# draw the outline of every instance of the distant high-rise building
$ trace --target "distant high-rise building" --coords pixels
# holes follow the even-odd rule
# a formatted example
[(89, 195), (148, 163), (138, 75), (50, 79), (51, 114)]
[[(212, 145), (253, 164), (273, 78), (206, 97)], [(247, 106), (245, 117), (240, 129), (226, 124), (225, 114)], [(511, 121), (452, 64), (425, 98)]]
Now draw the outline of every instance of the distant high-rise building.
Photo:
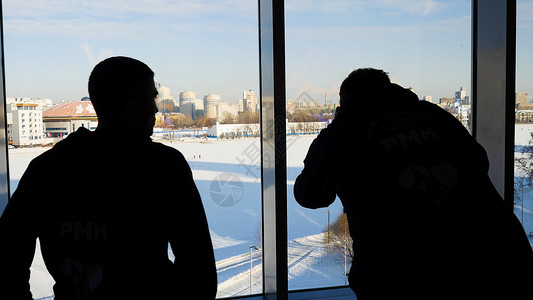
[(256, 99), (255, 92), (253, 90), (249, 89), (250, 90), (244, 90), (243, 93), (243, 99)]
[(156, 86), (158, 93), (157, 97), (156, 98), (156, 104), (158, 108), (159, 111), (165, 113), (169, 113), (173, 112), (178, 109), (176, 108), (177, 104), (173, 98), (170, 93), (171, 93), (170, 88), (161, 85), (157, 82)]
[(243, 101), (243, 99), (238, 99), (237, 104), (238, 108), (238, 112), (243, 112), (244, 108)]
[(216, 119), (218, 116), (218, 107), (221, 101), (221, 97), (218, 95), (214, 94), (211, 94), (204, 96), (203, 101), (204, 99), (204, 113), (206, 118), (212, 118)]
[(466, 103), (466, 92), (463, 87), (460, 87), (460, 90), (455, 92), (455, 102), (459, 102), (464, 104), (468, 104), (470, 103)]
[(184, 91), (179, 94), (179, 98), (180, 106), (185, 103), (191, 102), (195, 102), (193, 101), (196, 100), (196, 95), (194, 92), (187, 90), (185, 91)]
[(255, 97), (255, 92), (250, 89), (251, 90), (244, 90), (243, 93), (243, 111), (248, 111), (255, 112), (257, 109), (258, 102), (256, 96)]
[(157, 98), (159, 101), (164, 100), (168, 100), (173, 99), (173, 98), (170, 93), (170, 88), (163, 86), (160, 85), (157, 89), (158, 93)]
[(196, 105), (195, 104), (196, 99), (196, 95), (194, 92), (190, 91), (186, 90), (188, 91), (184, 91), (179, 94), (179, 100), (180, 112), (186, 116), (191, 117), (191, 119), (194, 119), (195, 115)]
[(238, 104), (230, 104), (226, 102), (221, 102), (218, 104), (217, 113), (217, 121), (222, 121), (228, 117), (229, 115), (233, 118), (237, 117), (238, 113)]
[(43, 144), (45, 141), (50, 142), (44, 136), (42, 114), (42, 110), (37, 107), (40, 105), (30, 99), (16, 98), (8, 98), (6, 102), (7, 134), (9, 144), (17, 146), (25, 146)]
[(204, 114), (204, 103), (203, 99), (195, 99), (194, 102), (194, 109), (195, 109), (193, 118), (199, 117), (200, 115), (203, 116)]

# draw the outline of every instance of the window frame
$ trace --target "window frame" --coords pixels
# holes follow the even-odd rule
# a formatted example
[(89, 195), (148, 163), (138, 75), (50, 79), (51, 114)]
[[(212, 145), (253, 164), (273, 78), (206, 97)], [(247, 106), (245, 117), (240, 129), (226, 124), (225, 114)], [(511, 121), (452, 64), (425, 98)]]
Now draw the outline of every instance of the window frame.
[[(259, 62), (260, 66), (261, 148), (262, 161), (261, 166), (262, 229), (263, 251), (263, 294), (237, 298), (261, 299), (297, 299), (303, 295), (310, 296), (332, 297), (349, 294), (349, 288), (345, 287), (288, 292), (287, 239), (286, 133), (285, 122), (285, 35), (284, 12), (285, 8), (283, 0), (258, 0)], [(486, 149), (491, 165), (489, 176), (511, 210), (513, 206), (514, 156), (514, 123), (516, 44), (516, 0), (472, 0), (472, 108), (473, 135)], [(0, 103), (0, 215), (7, 204), (10, 195), (5, 84), (5, 76), (2, 2), (0, 2)]]

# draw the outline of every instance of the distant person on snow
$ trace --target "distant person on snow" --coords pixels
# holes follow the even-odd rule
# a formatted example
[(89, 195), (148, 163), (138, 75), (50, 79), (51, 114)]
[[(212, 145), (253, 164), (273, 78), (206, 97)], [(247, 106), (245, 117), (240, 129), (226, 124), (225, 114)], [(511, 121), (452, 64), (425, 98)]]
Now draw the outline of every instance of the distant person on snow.
[[(38, 237), (43, 257), (48, 270), (56, 282), (54, 286), (55, 299), (180, 299), (189, 292), (199, 299), (214, 299), (217, 291), (217, 277), (213, 250), (204, 209), (189, 167), (181, 152), (150, 140), (157, 110), (154, 100), (157, 94), (151, 69), (140, 61), (125, 57), (113, 57), (103, 61), (94, 68), (89, 79), (89, 93), (98, 117), (98, 127), (94, 132), (81, 128), (32, 161), (20, 181), (0, 220), (0, 299), (32, 299), (28, 279)], [(168, 249), (169, 242), (175, 257), (175, 262), (169, 260)]]
[(340, 107), (333, 122), (317, 136), (311, 145), (304, 161), (305, 167), (295, 182), (294, 195), (300, 205), (310, 208), (328, 207), (338, 196), (342, 202), (348, 219), (355, 255), (349, 276), (349, 281), (359, 300), (380, 299), (532, 299), (533, 253), (522, 226), (495, 189), (488, 176), (489, 164), (485, 150), (452, 115), (435, 105), (419, 99), (414, 93), (390, 82), (387, 72), (373, 69), (357, 69), (345, 79), (340, 88)]

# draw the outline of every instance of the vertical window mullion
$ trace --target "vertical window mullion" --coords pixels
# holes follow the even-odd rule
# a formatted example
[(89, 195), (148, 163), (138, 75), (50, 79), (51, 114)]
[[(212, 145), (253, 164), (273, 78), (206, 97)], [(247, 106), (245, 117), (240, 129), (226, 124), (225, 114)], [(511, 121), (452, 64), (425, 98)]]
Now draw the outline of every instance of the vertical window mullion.
[(267, 298), (272, 296), (278, 299), (287, 298), (288, 287), (287, 246), (287, 214), (286, 155), (285, 70), (284, 12), (284, 1), (264, 0), (259, 0), (260, 95), (261, 111), (261, 128), (262, 180), (261, 184), (262, 196), (263, 260), (263, 290)]
[(7, 130), (5, 85), (5, 73), (3, 49), (4, 49), (3, 42), (3, 22), (2, 3), (0, 2), (0, 26), (0, 77), (1, 75), (0, 82), (0, 215), (2, 214), (9, 199), (9, 190), (8, 153)]
[(486, 149), (490, 163), (489, 175), (494, 185), (511, 209), (513, 205), (514, 155), (515, 64), (516, 50), (516, 1), (496, 0), (473, 0), (473, 57), (472, 82), (474, 125), (474, 136)]

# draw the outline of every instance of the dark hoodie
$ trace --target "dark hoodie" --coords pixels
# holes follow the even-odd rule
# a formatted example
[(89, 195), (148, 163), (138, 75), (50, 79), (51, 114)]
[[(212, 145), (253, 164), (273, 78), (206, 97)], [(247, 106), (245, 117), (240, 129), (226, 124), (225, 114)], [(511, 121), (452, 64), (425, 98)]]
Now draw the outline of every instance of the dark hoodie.
[(525, 233), (515, 216), (506, 207), (488, 177), (489, 164), (485, 151), (454, 117), (434, 104), (419, 100), (415, 94), (396, 85), (392, 85), (377, 99), (372, 99), (372, 104), (362, 103), (341, 108), (335, 119), (313, 142), (304, 161), (305, 167), (295, 182), (294, 193), (298, 203), (307, 208), (327, 207), (339, 196), (347, 215), (355, 256), (349, 276), (351, 286), (360, 299), (431, 299), (442, 298), (457, 299), (465, 297), (500, 296), (510, 299), (522, 292), (531, 294), (526, 284), (532, 275), (524, 276), (520, 270), (533, 270), (533, 254)]
[[(0, 221), (0, 299), (31, 299), (28, 282), (29, 270), (35, 249), (36, 237), (40, 240), (42, 254), (48, 270), (55, 280), (55, 299), (177, 299), (185, 293), (193, 293), (203, 299), (215, 298), (217, 281), (213, 250), (203, 206), (189, 167), (182, 154), (178, 151), (129, 132), (90, 131), (81, 128), (53, 148), (33, 160), (24, 174)], [(174, 264), (168, 258), (168, 242), (176, 258)]]

